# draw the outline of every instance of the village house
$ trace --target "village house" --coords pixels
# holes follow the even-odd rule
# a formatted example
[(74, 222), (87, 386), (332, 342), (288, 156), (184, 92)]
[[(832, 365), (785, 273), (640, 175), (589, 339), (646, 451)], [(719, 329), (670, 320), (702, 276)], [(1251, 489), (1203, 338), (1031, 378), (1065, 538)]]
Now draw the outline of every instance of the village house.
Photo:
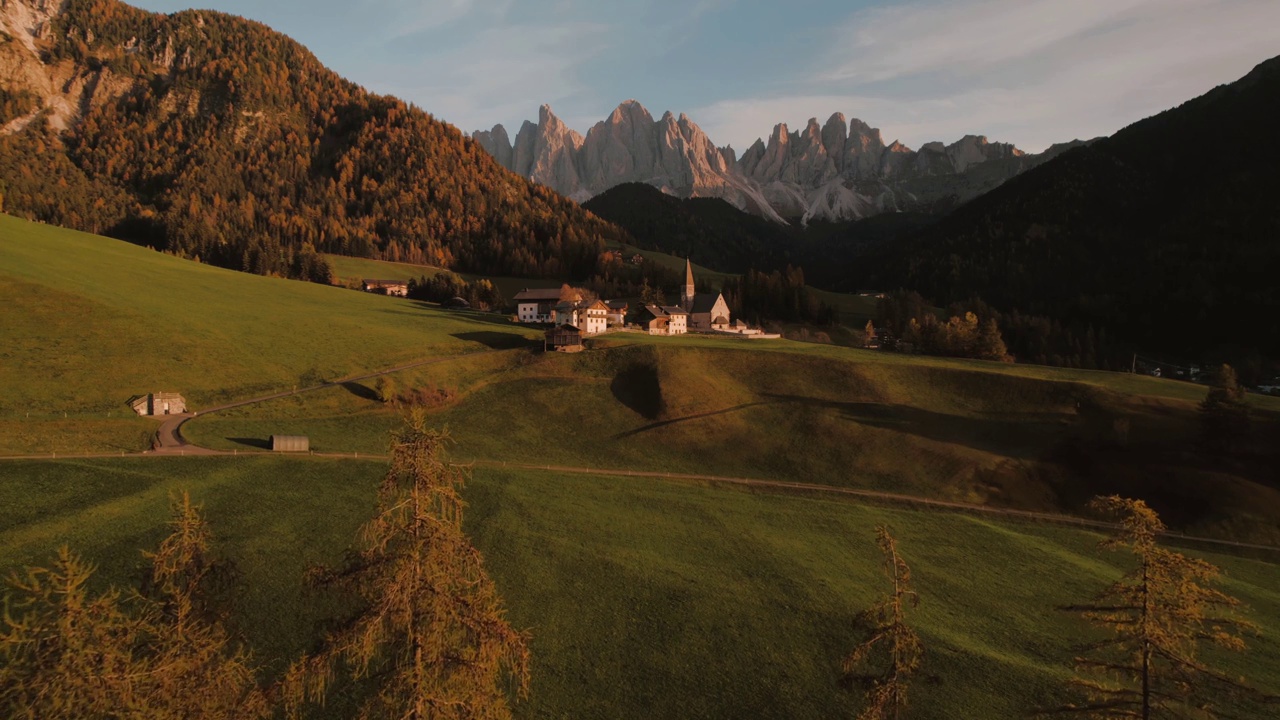
[(696, 293), (691, 261), (686, 259), (686, 283), (682, 289), (680, 306), (688, 313), (688, 329), (696, 331), (728, 330), (730, 326), (730, 310), (722, 293)]
[(681, 335), (687, 332), (688, 313), (679, 306), (668, 306), (662, 307), (655, 305), (647, 305), (645, 310), (648, 315), (647, 319), (643, 321), (643, 326), (650, 335)]
[(578, 328), (586, 335), (600, 334), (607, 330), (609, 308), (602, 300), (591, 301), (565, 301), (556, 305), (553, 316), (553, 323), (558, 326), (570, 326)]
[(129, 402), (132, 409), (140, 416), (145, 416), (179, 414), (184, 414), (186, 410), (185, 400), (179, 393), (155, 393), (133, 398)]
[(519, 322), (539, 324), (552, 323), (554, 319), (555, 309), (560, 300), (560, 289), (539, 289), (531, 290), (526, 288), (515, 295), (514, 300), (517, 306), (517, 318)]
[(394, 280), (362, 279), (364, 291), (394, 296), (404, 297), (408, 297), (408, 285), (407, 281)]
[(605, 303), (609, 309), (606, 317), (609, 325), (616, 325), (620, 326), (625, 324), (625, 320), (629, 307), (627, 301), (623, 300), (610, 300)]

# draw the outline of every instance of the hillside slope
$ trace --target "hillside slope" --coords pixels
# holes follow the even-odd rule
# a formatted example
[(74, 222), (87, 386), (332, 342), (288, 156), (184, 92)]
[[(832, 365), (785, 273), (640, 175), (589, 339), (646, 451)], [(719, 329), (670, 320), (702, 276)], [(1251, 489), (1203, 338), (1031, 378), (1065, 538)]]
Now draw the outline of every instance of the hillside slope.
[(114, 0), (1, 0), (0, 11), (0, 182), (5, 210), (23, 217), (128, 239), (236, 269), (324, 280), (314, 251), (388, 258), (498, 274), (561, 277), (585, 276), (593, 267), (603, 242), (618, 232), (554, 193), (502, 169), (470, 139), (421, 110), (396, 99), (373, 95), (328, 70), (302, 46), (258, 23), (210, 11), (150, 14)]
[[(1125, 337), (1142, 347), (1190, 356), (1260, 354), (1280, 358), (1280, 269), (1279, 146), (1275, 141), (1275, 128), (1280, 126), (1280, 58), (1264, 62), (1244, 78), (1166, 112), (1131, 125), (1110, 138), (1068, 152), (964, 206), (912, 242), (897, 249), (879, 273), (883, 283), (905, 283), (943, 303), (979, 296), (996, 306), (1109, 329), (1114, 337)], [(1212, 142), (1211, 148), (1188, 161), (1184, 149), (1188, 143)]]

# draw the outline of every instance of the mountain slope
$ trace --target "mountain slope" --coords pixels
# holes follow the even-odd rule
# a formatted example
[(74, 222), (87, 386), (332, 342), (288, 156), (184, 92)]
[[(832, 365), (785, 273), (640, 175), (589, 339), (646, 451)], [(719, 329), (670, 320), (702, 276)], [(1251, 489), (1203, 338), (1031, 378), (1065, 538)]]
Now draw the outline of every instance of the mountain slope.
[[(1244, 78), (1166, 112), (1131, 125), (1110, 138), (1074, 150), (965, 205), (911, 243), (900, 247), (884, 277), (901, 280), (943, 302), (979, 295), (997, 306), (1107, 327), (1144, 347), (1193, 355), (1215, 354), (1280, 356), (1280, 284), (1280, 211), (1275, 200), (1280, 193), (1280, 147), (1275, 142), (1275, 128), (1280, 126), (1280, 60), (1265, 61)], [(1215, 148), (1187, 159), (1186, 145), (1217, 139)]]
[(113, 0), (0, 0), (0, 85), (6, 122), (0, 132), (0, 174), (6, 210), (26, 217), (136, 240), (223, 265), (264, 273), (304, 275), (314, 250), (365, 256), (376, 255), (485, 272), (566, 277), (587, 274), (613, 229), (554, 193), (507, 172), (455, 129), (396, 99), (373, 95), (324, 68), (304, 47), (258, 23), (209, 11), (151, 14)]
[(916, 152), (897, 142), (885, 144), (880, 130), (836, 112), (823, 126), (811, 118), (803, 131), (791, 132), (784, 123), (775, 126), (767, 144), (759, 139), (739, 157), (731, 147), (718, 148), (688, 116), (665, 113), (658, 121), (637, 101), (627, 100), (583, 136), (567, 127), (545, 104), (540, 110), (538, 124), (524, 122), (513, 143), (502, 125), (472, 135), (503, 166), (581, 202), (623, 183), (644, 182), (678, 197), (720, 197), (739, 209), (782, 223), (784, 218), (836, 221), (858, 219), (892, 211), (942, 211), (982, 193), (1078, 143), (1059, 145), (1039, 155), (1029, 155), (1008, 144), (988, 142), (984, 136), (967, 136), (949, 146), (930, 142)]

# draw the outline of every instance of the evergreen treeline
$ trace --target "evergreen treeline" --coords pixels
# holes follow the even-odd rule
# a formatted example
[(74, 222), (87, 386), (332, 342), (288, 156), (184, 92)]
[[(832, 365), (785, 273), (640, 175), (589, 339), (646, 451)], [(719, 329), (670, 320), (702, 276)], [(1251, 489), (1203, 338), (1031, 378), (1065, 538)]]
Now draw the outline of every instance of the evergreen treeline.
[[(373, 95), (324, 68), (304, 47), (260, 24), (215, 12), (146, 13), (114, 0), (72, 0), (54, 22), (45, 60), (73, 63), (80, 78), (127, 88), (119, 98), (92, 104), (77, 127), (59, 136), (38, 120), (21, 133), (3, 140), (0, 179), (6, 186), (6, 211), (28, 218), (103, 233), (225, 266), (254, 272), (296, 276), (308, 264), (294, 257), (308, 246), (314, 251), (402, 260), (490, 274), (568, 278), (588, 277), (606, 239), (622, 233), (556, 194), (503, 170), (481, 149), (454, 128), (397, 99)], [(51, 167), (57, 177), (41, 177)]]
[[(946, 303), (978, 296), (1005, 311), (1052, 318), (1077, 331), (1093, 327), (1140, 348), (1202, 358), (1280, 358), (1280, 316), (1270, 310), (1280, 305), (1280, 213), (1276, 213), (1280, 148), (1273, 139), (1280, 119), (1280, 57), (1261, 64), (1245, 78), (1154, 117), (1136, 123), (1110, 137), (1070, 151), (963, 206), (899, 250), (881, 272), (883, 278)], [(1214, 138), (1231, 138), (1208, 152), (1195, 152), (1198, 143), (1212, 143)]]
[(836, 321), (837, 313), (835, 309), (825, 304), (806, 286), (804, 271), (800, 268), (787, 266), (785, 270), (768, 273), (750, 270), (744, 276), (727, 280), (722, 289), (725, 299), (735, 317), (745, 318), (750, 323), (761, 324), (766, 320), (775, 320), (823, 325), (831, 325)]
[(465, 299), (471, 308), (486, 311), (500, 311), (506, 306), (506, 302), (500, 290), (488, 279), (469, 281), (454, 273), (448, 272), (440, 272), (433, 276), (410, 279), (408, 285), (408, 294), (410, 298), (439, 303), (447, 303), (457, 298)]

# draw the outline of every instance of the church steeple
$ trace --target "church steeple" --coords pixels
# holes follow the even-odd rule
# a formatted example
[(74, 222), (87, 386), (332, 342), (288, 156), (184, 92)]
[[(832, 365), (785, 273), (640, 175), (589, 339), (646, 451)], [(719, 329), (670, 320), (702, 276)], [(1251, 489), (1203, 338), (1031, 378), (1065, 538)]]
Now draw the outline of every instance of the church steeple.
[(681, 307), (687, 311), (691, 311), (693, 304), (695, 293), (695, 284), (691, 262), (690, 258), (686, 258), (686, 280), (681, 295)]

